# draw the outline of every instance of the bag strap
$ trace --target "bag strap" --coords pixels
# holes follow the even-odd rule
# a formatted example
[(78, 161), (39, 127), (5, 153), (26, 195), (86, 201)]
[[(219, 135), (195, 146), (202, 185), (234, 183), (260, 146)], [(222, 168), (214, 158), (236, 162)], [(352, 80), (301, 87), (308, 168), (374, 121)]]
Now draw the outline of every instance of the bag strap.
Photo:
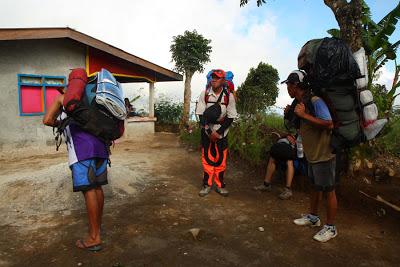
[(218, 99), (216, 102), (212, 102), (208, 101), (209, 97), (209, 91), (211, 90), (211, 86), (210, 88), (207, 88), (205, 94), (205, 102), (206, 104), (211, 103), (220, 103), (222, 99), (223, 95), (224, 97), (224, 103), (221, 104), (227, 106), (229, 103), (229, 93), (228, 93), (226, 88), (224, 87), (223, 87)]

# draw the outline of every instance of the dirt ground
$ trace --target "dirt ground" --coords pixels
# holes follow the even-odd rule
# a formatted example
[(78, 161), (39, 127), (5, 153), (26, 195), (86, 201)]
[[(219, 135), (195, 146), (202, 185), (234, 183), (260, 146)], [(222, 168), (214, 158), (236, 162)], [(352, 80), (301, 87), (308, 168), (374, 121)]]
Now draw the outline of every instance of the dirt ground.
[[(308, 195), (297, 190), (291, 200), (283, 201), (277, 198), (281, 184), (277, 185), (271, 193), (258, 193), (251, 189), (263, 180), (258, 172), (252, 172), (246, 165), (228, 163), (226, 182), (231, 194), (226, 199), (214, 192), (203, 198), (198, 197), (202, 172), (198, 151), (189, 151), (180, 145), (176, 136), (171, 134), (158, 134), (153, 138), (134, 143), (127, 141), (116, 145), (113, 151), (109, 185), (105, 187), (106, 199), (103, 223), (103, 250), (97, 254), (78, 249), (73, 245), (77, 239), (84, 237), (87, 228), (83, 197), (78, 193), (73, 193), (66, 161), (65, 151), (37, 156), (28, 153), (11, 156), (3, 155), (0, 161), (0, 266), (318, 266), (398, 266), (400, 261), (399, 247), (400, 231), (398, 217), (389, 215), (380, 217), (373, 213), (340, 200), (337, 220), (338, 236), (329, 242), (322, 244), (312, 240), (312, 236), (318, 230), (294, 225), (292, 220), (308, 210)], [(188, 231), (193, 228), (199, 228), (200, 232), (196, 240)], [(321, 214), (324, 220), (325, 215), (322, 207)]]

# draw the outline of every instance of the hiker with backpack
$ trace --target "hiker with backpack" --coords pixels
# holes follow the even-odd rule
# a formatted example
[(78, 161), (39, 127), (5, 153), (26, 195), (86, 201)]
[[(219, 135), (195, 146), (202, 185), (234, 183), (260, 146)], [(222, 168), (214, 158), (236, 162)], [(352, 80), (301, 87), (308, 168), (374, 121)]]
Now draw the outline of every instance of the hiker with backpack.
[[(286, 83), (288, 92), (290, 96), (295, 98), (296, 103), (293, 112), (298, 121), (303, 145), (304, 153), (308, 161), (308, 175), (313, 185), (313, 190), (311, 194), (310, 210), (309, 213), (294, 221), (295, 225), (306, 226), (321, 226), (321, 221), (318, 213), (319, 203), (323, 193), (326, 193), (327, 199), (327, 220), (324, 226), (313, 238), (318, 241), (325, 242), (333, 238), (338, 234), (334, 224), (336, 215), (337, 205), (337, 201), (335, 191), (336, 180), (335, 167), (336, 163), (335, 156), (332, 152), (331, 142), (332, 130), (334, 126), (330, 112), (327, 105), (322, 98), (312, 95), (309, 87), (307, 83), (307, 76), (305, 72), (300, 70), (294, 70), (283, 83)], [(291, 112), (287, 108), (286, 113)]]
[(229, 192), (225, 187), (224, 178), (226, 166), (228, 147), (228, 141), (227, 139), (228, 129), (237, 115), (235, 97), (229, 88), (226, 79), (227, 76), (224, 70), (218, 69), (210, 71), (210, 76), (211, 80), (209, 86), (201, 92), (196, 109), (196, 115), (198, 115), (200, 120), (201, 132), (202, 161), (203, 169), (203, 186), (198, 195), (203, 197), (209, 194), (214, 183), (216, 187), (216, 191), (223, 196), (228, 196)]
[(88, 236), (84, 239), (77, 240), (76, 247), (91, 251), (98, 251), (102, 249), (100, 232), (104, 205), (104, 195), (102, 186), (108, 184), (107, 175), (107, 166), (109, 162), (109, 145), (123, 134), (123, 119), (127, 116), (122, 95), (122, 90), (111, 73), (103, 69), (96, 75), (96, 82), (89, 83), (85, 69), (73, 69), (69, 75), (67, 91), (62, 91), (46, 112), (43, 119), (44, 124), (57, 129), (57, 150), (64, 135), (67, 146), (69, 166), (72, 172), (73, 192), (83, 192), (88, 216)]
[(263, 184), (254, 187), (254, 190), (265, 192), (270, 192), (272, 188), (271, 182), (276, 169), (278, 167), (286, 169), (286, 182), (285, 187), (279, 196), (280, 199), (285, 200), (291, 198), (293, 194), (291, 188), (292, 181), (295, 173), (294, 161), (296, 158), (296, 139), (293, 135), (289, 134), (285, 137), (279, 138), (276, 143), (271, 146), (269, 160), (268, 159), (267, 169), (265, 177)]
[[(76, 125), (69, 125), (65, 132), (66, 138), (70, 139), (67, 145), (69, 164), (72, 173), (73, 187), (73, 192), (81, 191), (84, 195), (88, 217), (89, 225), (89, 231), (88, 235), (85, 239), (81, 239), (76, 242), (76, 246), (80, 248), (92, 251), (97, 251), (101, 250), (101, 242), (100, 231), (104, 202), (104, 195), (102, 186), (107, 184), (107, 170), (108, 152), (105, 144), (94, 136), (82, 130)], [(62, 112), (63, 106), (64, 95), (60, 95), (53, 103), (44, 116), (43, 123), (48, 126), (56, 126), (59, 122), (58, 118), (64, 118), (66, 114)]]

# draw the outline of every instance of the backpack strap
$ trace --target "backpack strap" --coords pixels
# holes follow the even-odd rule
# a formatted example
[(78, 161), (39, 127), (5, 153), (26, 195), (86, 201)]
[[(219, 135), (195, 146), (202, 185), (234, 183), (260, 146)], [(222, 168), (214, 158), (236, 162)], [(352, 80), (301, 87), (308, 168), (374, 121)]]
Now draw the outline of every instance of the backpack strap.
[(228, 106), (229, 102), (229, 97), (230, 93), (228, 89), (224, 86), (218, 99), (216, 102), (213, 102), (209, 101), (209, 93), (211, 89), (211, 87), (209, 87), (206, 89), (205, 96), (205, 102), (206, 104), (211, 103), (220, 103), (222, 99), (222, 96), (224, 96), (224, 102), (220, 104), (223, 105)]

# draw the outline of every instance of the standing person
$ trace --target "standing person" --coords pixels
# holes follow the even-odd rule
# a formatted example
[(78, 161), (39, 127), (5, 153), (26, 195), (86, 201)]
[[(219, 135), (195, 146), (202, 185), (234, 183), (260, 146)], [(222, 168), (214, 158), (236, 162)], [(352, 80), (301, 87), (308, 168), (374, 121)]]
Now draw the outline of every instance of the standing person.
[[(107, 165), (109, 156), (107, 148), (105, 144), (93, 135), (82, 130), (76, 125), (70, 124), (65, 130), (67, 148), (68, 150), (69, 166), (72, 172), (73, 188), (74, 192), (80, 191), (84, 194), (88, 218), (89, 230), (88, 235), (85, 239), (77, 240), (76, 245), (79, 248), (91, 251), (98, 251), (102, 249), (101, 244), (100, 229), (102, 221), (103, 208), (104, 204), (104, 196), (102, 186), (107, 184)], [(59, 95), (47, 111), (43, 119), (43, 123), (48, 126), (57, 126), (59, 122), (57, 118), (66, 118), (65, 112), (62, 112), (64, 95)]]
[(294, 163), (295, 155), (296, 152), (295, 147), (296, 141), (293, 135), (288, 134), (286, 137), (278, 139), (276, 143), (271, 146), (270, 152), (270, 156), (268, 161), (266, 175), (263, 184), (254, 187), (254, 190), (261, 191), (271, 191), (272, 187), (271, 182), (277, 166), (278, 165), (280, 166), (284, 164), (286, 165), (286, 185), (282, 192), (279, 196), (280, 199), (285, 200), (290, 198), (293, 194), (291, 188), (292, 181), (295, 173)]
[(211, 87), (206, 88), (200, 95), (196, 110), (196, 115), (199, 115), (201, 127), (202, 164), (204, 169), (203, 178), (203, 187), (199, 193), (201, 197), (205, 196), (209, 193), (214, 181), (216, 186), (216, 191), (223, 196), (227, 196), (229, 193), (225, 187), (224, 178), (225, 173), (228, 148), (227, 136), (229, 127), (237, 116), (235, 99), (234, 95), (227, 90), (224, 71), (220, 69), (212, 70)]
[(330, 145), (331, 137), (331, 131), (334, 126), (326, 101), (319, 97), (311, 95), (310, 90), (306, 85), (306, 74), (302, 71), (296, 70), (291, 73), (285, 81), (289, 95), (295, 98), (298, 102), (294, 109), (294, 113), (300, 120), (300, 132), (302, 139), (304, 153), (309, 163), (308, 174), (313, 184), (313, 190), (311, 196), (310, 209), (309, 213), (293, 221), (297, 225), (320, 226), (321, 222), (318, 212), (319, 204), (323, 191), (327, 196), (327, 219), (326, 223), (323, 227), (313, 238), (318, 241), (325, 242), (337, 236), (337, 231), (334, 224), (337, 208), (337, 201), (335, 191), (335, 169), (336, 161)]

